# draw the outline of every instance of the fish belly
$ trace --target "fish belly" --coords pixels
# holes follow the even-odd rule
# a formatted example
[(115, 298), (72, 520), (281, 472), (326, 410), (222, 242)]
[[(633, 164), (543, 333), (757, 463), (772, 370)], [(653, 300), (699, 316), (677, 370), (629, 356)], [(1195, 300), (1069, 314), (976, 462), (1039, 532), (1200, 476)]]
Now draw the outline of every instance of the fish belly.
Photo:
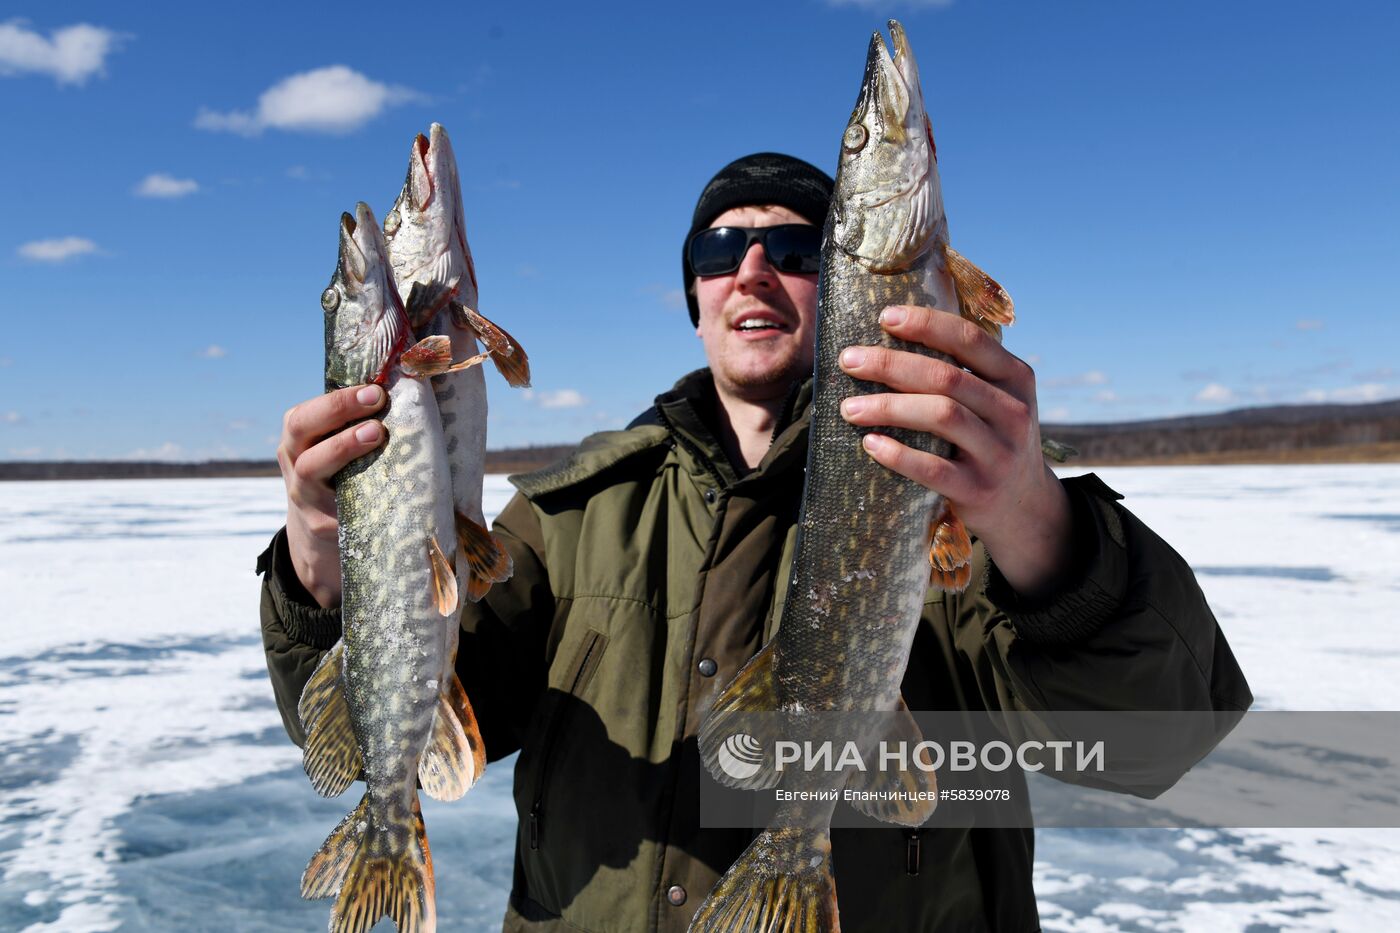
[(430, 736), (444, 668), (445, 629), (458, 625), (455, 612), (445, 618), (436, 607), (429, 539), (446, 555), (455, 554), (456, 545), (447, 457), (433, 394), (423, 381), (396, 374), (387, 385), (389, 400), (383, 419), (388, 439), (377, 455), (353, 463), (336, 485), (341, 530), (346, 696), (355, 735), (361, 749), (370, 800), (410, 801), (420, 758)]

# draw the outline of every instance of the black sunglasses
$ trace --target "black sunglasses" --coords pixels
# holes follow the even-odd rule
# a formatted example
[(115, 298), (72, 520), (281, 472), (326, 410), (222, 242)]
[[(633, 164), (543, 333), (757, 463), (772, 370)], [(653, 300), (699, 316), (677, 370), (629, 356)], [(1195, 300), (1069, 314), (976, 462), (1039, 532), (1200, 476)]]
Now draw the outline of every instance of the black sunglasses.
[(686, 255), (692, 271), (696, 276), (713, 276), (731, 273), (738, 269), (754, 241), (762, 242), (768, 263), (781, 272), (810, 274), (817, 273), (820, 266), (821, 228), (808, 224), (782, 224), (755, 228), (725, 226), (705, 229), (694, 234), (688, 243)]

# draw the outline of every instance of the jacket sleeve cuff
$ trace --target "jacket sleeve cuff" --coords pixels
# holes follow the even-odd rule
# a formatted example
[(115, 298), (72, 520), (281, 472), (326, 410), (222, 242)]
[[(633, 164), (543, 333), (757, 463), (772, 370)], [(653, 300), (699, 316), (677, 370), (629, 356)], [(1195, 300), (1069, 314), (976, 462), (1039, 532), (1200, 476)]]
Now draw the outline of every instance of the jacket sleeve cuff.
[(986, 595), (991, 602), (1006, 613), (1017, 634), (1028, 642), (1049, 645), (1069, 644), (1090, 637), (1117, 612), (1127, 591), (1128, 563), (1124, 527), (1113, 501), (1123, 498), (1092, 473), (1061, 481), (1072, 502), (1076, 564), (1058, 592), (1032, 601), (1018, 595), (991, 560), (987, 561)]
[(285, 527), (274, 536), (268, 547), (257, 559), (256, 572), (264, 576), (264, 585), (270, 594), (274, 609), (285, 632), (293, 640), (318, 649), (329, 649), (340, 639), (342, 628), (340, 608), (323, 608), (318, 606), (297, 577), (289, 558)]

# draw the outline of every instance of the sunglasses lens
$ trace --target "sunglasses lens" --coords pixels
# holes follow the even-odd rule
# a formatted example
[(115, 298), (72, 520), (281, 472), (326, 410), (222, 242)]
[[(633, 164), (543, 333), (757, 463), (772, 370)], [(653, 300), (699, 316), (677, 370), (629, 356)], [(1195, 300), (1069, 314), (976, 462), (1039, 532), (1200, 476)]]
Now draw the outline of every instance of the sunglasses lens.
[(769, 261), (780, 272), (813, 274), (818, 272), (820, 265), (821, 229), (815, 226), (794, 224), (774, 227), (767, 232), (765, 243)]
[(691, 241), (689, 254), (692, 271), (698, 276), (709, 276), (725, 274), (734, 271), (741, 263), (747, 240), (747, 232), (741, 229), (722, 227), (700, 231)]

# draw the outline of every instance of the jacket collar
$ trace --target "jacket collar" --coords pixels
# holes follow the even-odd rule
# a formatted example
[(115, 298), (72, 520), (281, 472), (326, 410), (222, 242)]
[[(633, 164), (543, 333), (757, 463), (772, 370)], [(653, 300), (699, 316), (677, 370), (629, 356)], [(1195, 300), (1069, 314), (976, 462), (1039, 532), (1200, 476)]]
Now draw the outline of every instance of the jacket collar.
[(786, 474), (796, 460), (806, 459), (806, 441), (812, 394), (812, 381), (810, 377), (792, 387), (776, 426), (769, 449), (755, 470), (741, 476), (724, 451), (712, 427), (717, 421), (718, 402), (711, 371), (705, 368), (690, 373), (680, 379), (671, 390), (656, 397), (654, 410), (660, 423), (695, 461), (697, 466), (715, 477), (723, 488), (729, 489), (741, 484), (760, 483), (770, 477)]

